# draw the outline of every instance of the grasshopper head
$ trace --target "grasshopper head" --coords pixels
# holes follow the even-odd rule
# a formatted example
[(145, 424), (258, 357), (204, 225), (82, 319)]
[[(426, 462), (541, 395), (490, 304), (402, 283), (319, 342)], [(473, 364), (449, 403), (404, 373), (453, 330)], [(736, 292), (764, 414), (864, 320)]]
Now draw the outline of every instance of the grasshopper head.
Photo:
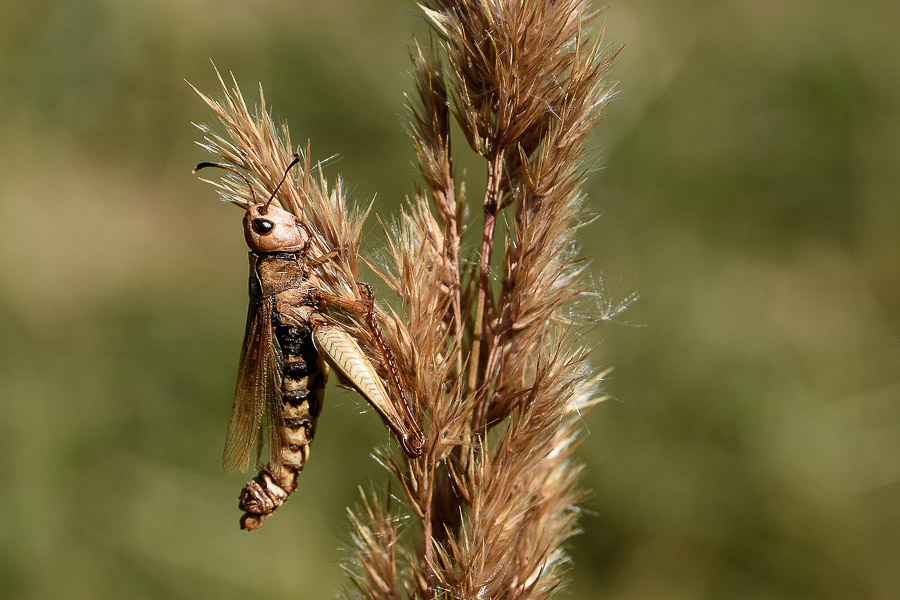
[(247, 211), (244, 218), (244, 226), (245, 240), (252, 251), (261, 253), (276, 252), (304, 252), (308, 249), (310, 238), (306, 229), (292, 213), (272, 204), (278, 190), (284, 182), (291, 169), (301, 160), (301, 156), (295, 153), (292, 160), (285, 170), (281, 179), (265, 203), (258, 202), (253, 185), (247, 177), (232, 165), (212, 162), (201, 162), (193, 169), (193, 173), (205, 168), (214, 167), (228, 171), (240, 177), (247, 185), (253, 202), (245, 205), (243, 200), (234, 202), (240, 206), (246, 206)]
[(244, 218), (244, 231), (246, 242), (252, 251), (264, 253), (271, 252), (302, 252), (306, 250), (309, 244), (309, 234), (294, 215), (287, 211), (274, 205), (258, 203), (249, 205)]

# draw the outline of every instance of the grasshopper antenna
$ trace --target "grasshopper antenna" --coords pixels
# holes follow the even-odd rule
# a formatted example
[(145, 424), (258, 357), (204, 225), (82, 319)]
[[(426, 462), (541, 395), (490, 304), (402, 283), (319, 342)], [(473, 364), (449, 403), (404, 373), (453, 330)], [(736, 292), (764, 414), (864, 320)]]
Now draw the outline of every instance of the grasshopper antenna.
[(247, 177), (237, 170), (229, 165), (212, 162), (200, 162), (192, 171), (193, 175), (203, 168), (212, 167), (219, 168), (233, 173), (237, 175), (246, 182), (253, 199), (253, 204), (258, 204), (255, 194), (253, 186), (250, 182)]
[(266, 214), (269, 206), (273, 200), (277, 192), (286, 179), (286, 178), (290, 171), (296, 164), (300, 162), (301, 158), (299, 154), (294, 153), (292, 162), (287, 167), (281, 180), (272, 192), (270, 197), (264, 207), (260, 211), (261, 214)]

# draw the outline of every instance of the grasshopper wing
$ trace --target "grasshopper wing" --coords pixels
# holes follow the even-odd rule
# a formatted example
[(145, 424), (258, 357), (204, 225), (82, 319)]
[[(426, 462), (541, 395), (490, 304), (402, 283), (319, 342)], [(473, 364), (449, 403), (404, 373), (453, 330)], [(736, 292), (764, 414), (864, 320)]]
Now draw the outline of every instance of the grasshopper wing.
[(223, 460), (223, 468), (229, 472), (237, 469), (246, 470), (249, 464), (249, 456), (255, 443), (258, 447), (256, 463), (260, 462), (263, 422), (268, 414), (269, 447), (270, 459), (277, 462), (280, 458), (281, 430), (276, 421), (283, 418), (280, 406), (278, 356), (279, 350), (273, 336), (271, 300), (251, 298), (231, 416), (227, 432)]

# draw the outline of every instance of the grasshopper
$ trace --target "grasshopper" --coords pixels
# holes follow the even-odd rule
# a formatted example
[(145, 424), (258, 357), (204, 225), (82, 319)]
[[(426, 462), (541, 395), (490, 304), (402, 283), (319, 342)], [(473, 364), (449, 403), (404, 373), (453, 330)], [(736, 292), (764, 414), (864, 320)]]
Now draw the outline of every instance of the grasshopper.
[[(246, 470), (255, 444), (258, 468), (263, 444), (268, 440), (269, 460), (254, 478), (243, 487), (238, 506), (244, 512), (239, 523), (243, 530), (257, 530), (296, 490), (298, 475), (307, 462), (318, 418), (323, 405), (324, 389), (330, 365), (378, 411), (410, 459), (420, 456), (426, 438), (411, 409), (396, 363), (377, 321), (372, 290), (368, 284), (358, 282), (363, 300), (349, 299), (323, 292), (317, 284), (316, 270), (337, 255), (337, 250), (318, 257), (309, 257), (311, 236), (307, 225), (295, 215), (271, 203), (276, 192), (300, 157), (296, 155), (266, 203), (258, 202), (252, 185), (242, 173), (227, 164), (200, 162), (194, 171), (213, 166), (239, 175), (249, 186), (253, 202), (247, 206), (243, 221), (244, 236), (250, 250), (249, 307), (232, 410), (223, 457), (225, 471)], [(329, 319), (328, 307), (361, 313), (379, 348), (396, 401), (392, 401), (379, 374), (353, 337), (339, 324)]]

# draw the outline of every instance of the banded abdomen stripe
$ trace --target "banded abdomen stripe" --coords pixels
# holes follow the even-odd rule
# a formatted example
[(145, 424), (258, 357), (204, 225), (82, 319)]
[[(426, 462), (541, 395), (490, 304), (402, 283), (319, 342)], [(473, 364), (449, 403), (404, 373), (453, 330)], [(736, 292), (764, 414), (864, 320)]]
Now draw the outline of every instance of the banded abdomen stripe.
[(317, 419), (322, 407), (324, 388), (327, 378), (327, 368), (319, 362), (319, 357), (311, 338), (310, 326), (279, 325), (276, 314), (275, 337), (281, 349), (281, 381), (283, 426), (282, 430), (281, 465), (275, 469), (271, 463), (262, 469), (259, 474), (243, 488), (238, 506), (246, 512), (241, 519), (241, 529), (253, 530), (260, 527), (265, 520), (278, 509), (297, 488), (298, 475), (305, 465), (309, 455), (309, 446), (314, 437)]

